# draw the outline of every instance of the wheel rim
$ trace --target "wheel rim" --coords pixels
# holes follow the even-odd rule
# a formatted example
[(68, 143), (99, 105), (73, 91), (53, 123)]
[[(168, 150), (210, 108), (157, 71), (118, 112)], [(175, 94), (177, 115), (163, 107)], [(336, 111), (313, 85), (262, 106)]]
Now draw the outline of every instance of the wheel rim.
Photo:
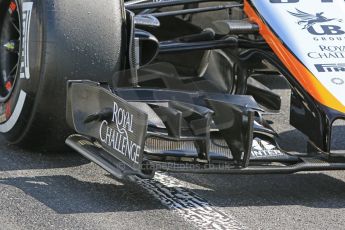
[(16, 0), (8, 0), (1, 3), (0, 22), (0, 102), (7, 101), (11, 94), (14, 88), (17, 78), (20, 67), (21, 45), (21, 20), (18, 5)]

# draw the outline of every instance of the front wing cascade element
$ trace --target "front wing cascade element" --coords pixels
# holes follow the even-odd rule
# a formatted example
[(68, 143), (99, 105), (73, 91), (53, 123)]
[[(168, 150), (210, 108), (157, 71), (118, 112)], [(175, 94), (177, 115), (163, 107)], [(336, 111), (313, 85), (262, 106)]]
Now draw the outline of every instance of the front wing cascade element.
[(118, 178), (133, 174), (145, 177), (152, 177), (157, 170), (180, 172), (209, 173), (290, 173), (303, 170), (338, 169), (345, 169), (345, 164), (334, 161), (327, 161), (320, 157), (314, 156), (297, 157), (279, 149), (274, 141), (275, 132), (264, 122), (260, 115), (261, 110), (251, 96), (221, 94), (217, 93), (193, 92), (178, 90), (139, 88), (117, 88), (113, 91), (106, 85), (88, 81), (69, 81), (68, 86), (67, 109), (67, 118), (69, 125), (75, 129), (78, 134), (70, 136), (66, 141), (69, 146), (96, 163)]

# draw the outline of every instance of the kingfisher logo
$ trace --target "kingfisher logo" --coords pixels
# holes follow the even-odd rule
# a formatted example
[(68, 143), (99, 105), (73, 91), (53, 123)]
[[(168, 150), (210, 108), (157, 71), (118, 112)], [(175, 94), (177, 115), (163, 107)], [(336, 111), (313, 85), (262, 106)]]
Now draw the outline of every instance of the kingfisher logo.
[(303, 29), (314, 35), (340, 35), (345, 34), (345, 30), (344, 32), (341, 27), (337, 25), (329, 25), (328, 23), (330, 22), (339, 23), (343, 22), (343, 20), (335, 18), (330, 18), (323, 16), (325, 12), (320, 12), (315, 14), (311, 14), (300, 10), (296, 8), (294, 12), (288, 11), (291, 15), (300, 19), (297, 23), (300, 25), (303, 25)]
[(345, 72), (345, 63), (340, 63), (336, 64), (315, 64), (315, 66), (318, 72)]

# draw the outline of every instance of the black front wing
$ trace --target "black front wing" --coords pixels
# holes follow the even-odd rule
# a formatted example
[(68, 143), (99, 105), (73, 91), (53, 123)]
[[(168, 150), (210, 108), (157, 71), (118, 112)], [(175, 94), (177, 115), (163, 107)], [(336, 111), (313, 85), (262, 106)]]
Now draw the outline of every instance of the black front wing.
[(138, 175), (142, 177), (152, 177), (155, 171), (170, 171), (174, 172), (246, 174), (269, 173), (290, 173), (307, 170), (328, 170), (345, 169), (345, 160), (341, 158), (334, 158), (326, 157), (322, 154), (296, 155), (281, 150), (275, 141), (276, 132), (259, 116), (262, 111), (251, 96), (163, 89), (143, 88), (118, 88), (111, 90), (108, 85), (87, 81), (72, 81), (68, 83), (67, 117), (69, 125), (75, 129), (78, 134), (70, 136), (66, 141), (68, 145), (118, 178), (122, 178), (128, 175)]

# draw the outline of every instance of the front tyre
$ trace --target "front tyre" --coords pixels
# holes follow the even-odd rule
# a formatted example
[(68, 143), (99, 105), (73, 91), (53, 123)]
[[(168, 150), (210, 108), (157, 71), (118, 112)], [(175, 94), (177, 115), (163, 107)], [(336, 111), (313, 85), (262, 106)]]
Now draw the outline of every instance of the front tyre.
[(122, 65), (121, 57), (123, 40), (122, 35), (124, 17), (122, 1), (116, 0), (29, 0), (0, 0), (0, 122), (0, 132), (11, 143), (18, 144), (28, 147), (46, 150), (56, 150), (64, 146), (64, 140), (71, 131), (67, 126), (65, 120), (66, 80), (85, 79), (97, 81), (108, 81), (116, 71), (120, 70)]

